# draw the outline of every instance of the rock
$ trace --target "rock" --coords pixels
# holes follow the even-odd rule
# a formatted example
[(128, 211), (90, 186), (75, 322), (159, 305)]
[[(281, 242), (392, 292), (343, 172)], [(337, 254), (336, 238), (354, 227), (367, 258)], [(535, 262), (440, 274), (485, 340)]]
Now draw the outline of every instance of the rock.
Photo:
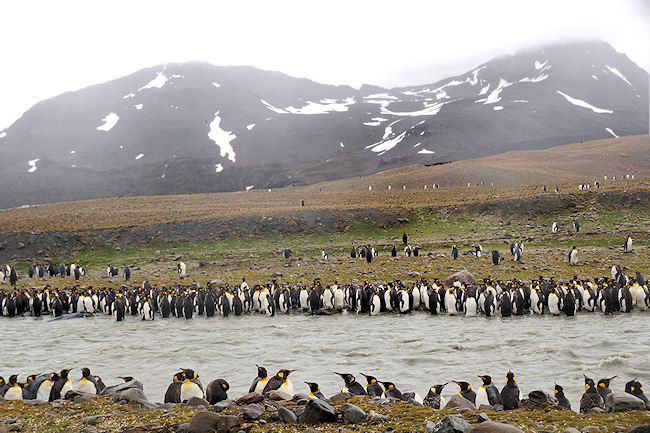
[(572, 427), (568, 427), (563, 430), (563, 433), (579, 433), (581, 432), (577, 429)]
[(277, 391), (271, 391), (267, 393), (266, 392), (266, 396), (269, 400), (278, 401), (289, 401), (294, 397), (284, 392), (275, 390)]
[(96, 416), (89, 416), (81, 418), (80, 421), (82, 424), (89, 425), (97, 425), (103, 416), (102, 415), (98, 415)]
[(616, 393), (612, 392), (605, 397), (605, 412), (617, 412), (639, 410), (645, 410), (645, 402), (631, 394), (627, 393)]
[(281, 407), (278, 411), (277, 413), (279, 420), (287, 424), (293, 424), (297, 423), (297, 418), (296, 414), (292, 411), (284, 407)]
[[(78, 404), (79, 403), (89, 402), (92, 397), (91, 395), (77, 395), (73, 398), (73, 402)], [(66, 393), (66, 397), (67, 399), (67, 395)]]
[(198, 266), (199, 268), (204, 267), (209, 265), (209, 262), (202, 260), (203, 261), (199, 261)]
[(246, 405), (254, 403), (258, 403), (264, 401), (264, 397), (261, 395), (257, 393), (253, 392), (240, 397), (235, 400), (235, 403), (239, 405)]
[(245, 420), (249, 421), (258, 419), (264, 412), (265, 410), (264, 406), (254, 403), (249, 405), (242, 411), (242, 415)]
[(192, 407), (202, 406), (205, 408), (211, 405), (209, 403), (207, 400), (197, 397), (192, 397), (187, 401), (187, 406)]
[(183, 423), (178, 426), (176, 430), (176, 433), (187, 433), (189, 428), (190, 423)]
[(318, 424), (324, 422), (335, 422), (337, 418), (334, 408), (327, 403), (321, 400), (310, 400), (305, 406), (303, 412), (299, 415), (298, 419), (300, 423), (313, 425), (314, 424)]
[(367, 415), (365, 411), (359, 407), (350, 403), (343, 403), (339, 408), (340, 413), (341, 411), (343, 422), (346, 424), (357, 424), (362, 423), (366, 419)]
[(86, 427), (79, 432), (82, 433), (98, 433), (98, 431), (94, 428), (90, 427)]
[(490, 421), (489, 417), (483, 412), (482, 412), (477, 415), (477, 422), (480, 423), (488, 421)]
[(464, 433), (470, 429), (471, 429), (471, 425), (464, 419), (457, 415), (445, 415), (434, 427), (432, 433)]
[(499, 423), (491, 421), (487, 421), (477, 425), (469, 430), (468, 429), (468, 433), (524, 433), (523, 430), (511, 425), (503, 423)]
[(541, 405), (545, 404), (552, 405), (557, 405), (558, 403), (557, 399), (553, 396), (544, 391), (539, 390), (535, 390), (528, 394), (528, 400), (532, 403), (536, 405)]
[(650, 424), (646, 424), (644, 425), (636, 426), (632, 428), (627, 432), (629, 433), (650, 433)]
[(208, 432), (217, 428), (217, 423), (220, 416), (214, 412), (204, 411), (200, 411), (195, 414), (190, 421), (187, 431), (189, 433), (203, 433)]
[(347, 393), (341, 392), (339, 393), (334, 395), (329, 399), (331, 403), (336, 403), (344, 401), (346, 401), (353, 396), (352, 395), (351, 393)]
[(456, 394), (452, 396), (446, 404), (444, 409), (457, 408), (467, 408), (471, 410), (476, 410), (475, 405), (470, 401), (461, 396)]
[(385, 416), (386, 415), (379, 414), (372, 410), (368, 413), (368, 414), (366, 418), (366, 422), (373, 423), (381, 423), (390, 421), (389, 417)]
[(434, 429), (436, 424), (432, 421), (430, 420), (426, 420), (425, 425), (426, 433), (433, 433)]
[(599, 428), (595, 426), (586, 426), (581, 429), (581, 432), (584, 433), (598, 432), (599, 430)]
[(180, 261), (182, 257), (181, 255), (178, 255), (176, 256), (171, 260), (176, 261)]
[(237, 404), (229, 401), (220, 401), (222, 402), (218, 402), (211, 406), (214, 411), (216, 412), (220, 412), (226, 409), (232, 408), (237, 406)]
[(407, 223), (409, 222), (409, 218), (405, 217), (398, 217), (397, 220), (398, 222), (403, 223)]
[(476, 283), (476, 279), (466, 270), (462, 270), (447, 277), (446, 282), (445, 282), (448, 287), (452, 286), (454, 282), (458, 281), (467, 284)]
[[(236, 427), (240, 425), (239, 421), (236, 416), (232, 415), (219, 415), (217, 421), (217, 425), (216, 427), (217, 431), (228, 431), (232, 428)], [(188, 433), (193, 433), (189, 431), (188, 431)]]

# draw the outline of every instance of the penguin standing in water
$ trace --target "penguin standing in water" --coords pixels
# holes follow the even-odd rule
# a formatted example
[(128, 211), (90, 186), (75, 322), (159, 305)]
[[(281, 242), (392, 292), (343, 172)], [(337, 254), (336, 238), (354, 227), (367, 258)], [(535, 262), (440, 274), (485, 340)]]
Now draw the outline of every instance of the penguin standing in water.
[(97, 394), (98, 390), (97, 381), (94, 376), (92, 376), (89, 368), (82, 368), (82, 377), (79, 382), (77, 386), (77, 390), (84, 393), (91, 394)]
[(476, 400), (476, 407), (478, 408), (482, 405), (490, 406), (494, 406), (498, 404), (502, 405), (502, 400), (499, 392), (493, 381), (492, 377), (488, 375), (484, 375), (482, 376), (478, 376), (483, 382), (479, 389), (477, 393)]
[(309, 386), (310, 390), (309, 397), (311, 399), (318, 399), (325, 400), (325, 397), (320, 390), (320, 386), (316, 383), (308, 382), (304, 382)]
[(229, 389), (229, 385), (227, 381), (223, 379), (217, 379), (210, 382), (206, 390), (206, 399), (211, 405), (217, 403), (221, 401), (227, 400), (227, 392)]
[(460, 387), (460, 391), (458, 394), (474, 404), (476, 404), (476, 393), (471, 389), (471, 385), (467, 382), (461, 381), (453, 381)]
[(631, 236), (627, 234), (626, 239), (624, 245), (624, 251), (626, 252), (630, 252), (632, 248), (632, 245), (633, 241)]
[(574, 267), (577, 263), (577, 250), (575, 246), (574, 246), (568, 255), (568, 261), (570, 265), (574, 265)]
[(181, 402), (185, 402), (193, 397), (204, 398), (204, 390), (199, 377), (193, 370), (189, 369), (182, 369), (185, 375), (185, 379), (181, 386), (180, 394), (180, 398)]
[(516, 382), (514, 374), (510, 371), (506, 374), (507, 382), (500, 394), (504, 410), (511, 410), (519, 408), (520, 395), (520, 391)]
[(372, 376), (361, 373), (367, 380), (367, 384), (365, 388), (367, 395), (372, 396), (382, 396), (383, 390), (374, 376)]
[(363, 386), (358, 382), (356, 380), (354, 376), (350, 374), (342, 373), (334, 373), (341, 377), (344, 380), (345, 384), (341, 392), (346, 393), (346, 392), (355, 395), (367, 395), (367, 393)]
[(458, 250), (455, 244), (452, 247), (452, 256), (454, 260), (457, 260), (458, 258)]
[(276, 375), (269, 379), (264, 388), (262, 393), (265, 393), (276, 390), (283, 392), (291, 396), (295, 395), (294, 394), (294, 389), (291, 381), (288, 376), (295, 370), (280, 369)]
[(604, 402), (606, 399), (607, 395), (612, 393), (611, 389), (609, 387), (612, 380), (618, 376), (614, 376), (610, 378), (608, 378), (600, 379), (597, 384), (597, 388), (598, 392), (603, 400)]
[(447, 384), (447, 383), (443, 384), (435, 385), (430, 388), (428, 393), (423, 400), (423, 404), (434, 409), (441, 409), (445, 407), (446, 403), (445, 398), (441, 395), (442, 391)]
[(181, 387), (186, 378), (185, 373), (181, 371), (173, 376), (173, 381), (168, 387), (164, 397), (164, 403), (181, 403)]
[(593, 408), (604, 408), (604, 403), (602, 398), (599, 393), (593, 380), (585, 375), (584, 374), (585, 386), (585, 391), (582, 396), (580, 402), (580, 413), (586, 413), (590, 412)]
[(23, 391), (21, 386), (17, 382), (18, 375), (11, 375), (9, 378), (8, 387), (4, 394), (4, 400), (23, 400)]
[(267, 370), (263, 367), (256, 365), (258, 372), (257, 376), (254, 380), (249, 390), (249, 393), (255, 392), (259, 394), (262, 394), (266, 385), (269, 380), (268, 378), (268, 374)]
[(571, 410), (571, 404), (569, 400), (565, 396), (563, 387), (557, 384), (555, 384), (554, 393), (559, 405), (568, 409)]

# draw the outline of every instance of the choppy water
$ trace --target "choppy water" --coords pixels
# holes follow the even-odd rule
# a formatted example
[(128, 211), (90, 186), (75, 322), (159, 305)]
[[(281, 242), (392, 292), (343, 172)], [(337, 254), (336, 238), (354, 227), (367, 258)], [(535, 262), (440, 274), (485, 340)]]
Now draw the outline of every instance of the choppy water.
[[(281, 368), (296, 369), (291, 376), (296, 392), (309, 392), (303, 381), (316, 381), (328, 396), (340, 390), (344, 382), (333, 371), (353, 373), (365, 384), (360, 372), (375, 375), (380, 380), (393, 381), (401, 391), (416, 391), (424, 397), (430, 385), (464, 379), (476, 387), (480, 386), (479, 374), (492, 374), (498, 387), (503, 387), (508, 369), (514, 371), (523, 394), (539, 388), (552, 393), (554, 380), (564, 386), (568, 397), (576, 409), (583, 389), (583, 372), (596, 379), (618, 375), (611, 388), (622, 392), (626, 381), (636, 377), (649, 389), (650, 385), (650, 314), (644, 313), (610, 316), (586, 313), (573, 317), (529, 316), (504, 319), (495, 317), (432, 316), (424, 312), (403, 315), (359, 316), (353, 313), (333, 316), (282, 315), (271, 317), (257, 315), (223, 318), (166, 319), (144, 322), (132, 317), (121, 323), (102, 315), (88, 318), (48, 322), (49, 317), (0, 318), (0, 376), (20, 373), (23, 381), (28, 374), (72, 368), (71, 376), (76, 382), (81, 376), (80, 368), (88, 367), (108, 385), (120, 382), (117, 376), (131, 375), (143, 382), (145, 392), (151, 401), (161, 401), (172, 376), (180, 367), (196, 369), (205, 384), (221, 376), (231, 384), (230, 398), (245, 394), (256, 374), (256, 363), (265, 366), (271, 375)], [(443, 394), (458, 393), (457, 385), (450, 383)]]

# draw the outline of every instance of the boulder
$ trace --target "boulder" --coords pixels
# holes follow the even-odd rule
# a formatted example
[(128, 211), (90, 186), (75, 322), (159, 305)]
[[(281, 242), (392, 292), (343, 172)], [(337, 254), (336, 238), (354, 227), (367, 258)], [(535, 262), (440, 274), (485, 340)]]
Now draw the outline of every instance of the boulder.
[(277, 415), (279, 419), (283, 422), (287, 424), (293, 424), (297, 423), (297, 418), (296, 414), (292, 411), (284, 407), (281, 407), (278, 411)]
[(650, 424), (646, 424), (644, 425), (636, 426), (632, 428), (627, 432), (629, 433), (650, 433)]
[(334, 408), (327, 403), (321, 400), (310, 400), (305, 406), (303, 411), (298, 418), (299, 423), (312, 425), (324, 422), (335, 422), (337, 418)]
[(645, 402), (631, 394), (627, 393), (616, 393), (612, 392), (605, 397), (605, 412), (617, 412), (639, 410), (645, 410)]
[(99, 423), (99, 421), (104, 417), (101, 415), (98, 415), (94, 416), (87, 416), (80, 419), (80, 423), (87, 425), (95, 425)]
[(447, 287), (451, 287), (454, 282), (458, 281), (465, 284), (471, 284), (476, 283), (476, 279), (466, 270), (462, 270), (447, 277), (445, 282)]
[(202, 406), (206, 409), (210, 405), (208, 401), (202, 398), (196, 397), (192, 397), (187, 401), (187, 406), (192, 407)]
[(255, 420), (259, 418), (265, 411), (265, 407), (257, 403), (253, 403), (244, 408), (242, 412), (242, 417), (243, 415), (244, 420), (249, 421)]
[(464, 419), (457, 415), (446, 415), (435, 425), (431, 433), (464, 433), (470, 429), (471, 429), (471, 425)]
[(343, 403), (339, 408), (340, 413), (341, 411), (343, 422), (346, 424), (358, 424), (364, 422), (367, 416), (365, 411), (359, 407), (350, 403)]
[(254, 403), (258, 403), (264, 401), (264, 397), (261, 395), (257, 393), (253, 392), (240, 397), (234, 401), (239, 405), (246, 405)]
[(277, 391), (271, 391), (265, 394), (266, 396), (269, 400), (280, 401), (289, 401), (294, 397), (284, 392), (275, 390)]
[(546, 404), (551, 405), (557, 405), (558, 401), (556, 397), (544, 391), (539, 390), (535, 390), (528, 394), (528, 399), (533, 403), (540, 405)]
[(330, 402), (335, 403), (345, 401), (354, 396), (350, 393), (344, 392), (340, 392), (340, 393), (333, 395), (329, 400)]
[(389, 417), (381, 414), (376, 413), (376, 412), (372, 410), (367, 414), (366, 421), (366, 422), (371, 423), (382, 423), (390, 421)]
[[(220, 432), (226, 432), (235, 427), (239, 426), (240, 423), (236, 416), (232, 415), (218, 415), (216, 430)], [(191, 432), (187, 431), (189, 433), (193, 433)]]
[(457, 408), (466, 408), (472, 410), (476, 410), (475, 404), (461, 396), (456, 394), (452, 396), (446, 404), (444, 409)]
[(511, 425), (503, 423), (499, 423), (491, 421), (485, 421), (470, 429), (467, 433), (524, 433), (523, 430)]
[(207, 411), (200, 411), (195, 414), (190, 421), (187, 431), (189, 433), (204, 433), (209, 432), (216, 429), (218, 419), (220, 415), (213, 412)]

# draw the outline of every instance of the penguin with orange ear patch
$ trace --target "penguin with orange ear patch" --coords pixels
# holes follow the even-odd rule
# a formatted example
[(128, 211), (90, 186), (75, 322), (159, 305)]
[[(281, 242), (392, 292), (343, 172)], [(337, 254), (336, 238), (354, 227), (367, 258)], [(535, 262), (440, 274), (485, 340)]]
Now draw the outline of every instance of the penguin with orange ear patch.
[(598, 392), (596, 385), (592, 379), (584, 375), (585, 385), (585, 391), (582, 396), (580, 402), (580, 413), (586, 413), (590, 412), (593, 408), (604, 408), (604, 403), (602, 398)]
[(211, 405), (216, 403), (227, 399), (227, 392), (229, 389), (229, 385), (227, 381), (223, 379), (217, 379), (211, 382), (210, 382), (206, 390), (206, 396), (208, 401)]

